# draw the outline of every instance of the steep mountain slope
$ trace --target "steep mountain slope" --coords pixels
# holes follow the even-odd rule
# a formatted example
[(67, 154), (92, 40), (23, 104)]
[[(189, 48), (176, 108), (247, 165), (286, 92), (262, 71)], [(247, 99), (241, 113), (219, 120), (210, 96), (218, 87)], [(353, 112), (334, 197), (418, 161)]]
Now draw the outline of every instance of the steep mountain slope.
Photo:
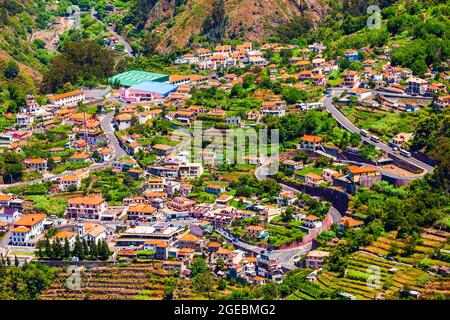
[[(204, 36), (208, 39), (217, 39), (224, 38), (228, 39), (241, 38), (248, 40), (261, 40), (273, 34), (276, 27), (291, 20), (297, 16), (307, 15), (316, 23), (329, 14), (330, 10), (329, 1), (321, 0), (184, 0), (160, 0), (150, 1), (141, 0), (146, 3), (147, 17), (145, 28), (154, 32), (159, 37), (157, 51), (166, 52), (174, 48), (180, 48), (188, 44), (196, 36)], [(142, 9), (139, 5), (140, 0), (136, 0), (138, 7)]]

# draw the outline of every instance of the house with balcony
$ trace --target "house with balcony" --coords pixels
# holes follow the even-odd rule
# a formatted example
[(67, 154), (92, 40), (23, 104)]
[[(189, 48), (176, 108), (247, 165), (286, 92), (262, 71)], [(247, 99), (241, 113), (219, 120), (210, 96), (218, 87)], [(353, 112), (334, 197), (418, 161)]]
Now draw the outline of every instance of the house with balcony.
[(205, 192), (216, 195), (220, 195), (223, 191), (224, 193), (224, 188), (220, 186), (216, 185), (215, 185), (210, 184), (205, 187)]
[(190, 212), (195, 204), (195, 201), (189, 199), (184, 197), (176, 197), (172, 200), (167, 203), (168, 208), (169, 208), (175, 211), (182, 212)]
[(138, 203), (136, 204), (130, 205), (127, 211), (127, 220), (134, 221), (152, 221), (156, 219), (155, 214), (157, 213), (157, 209), (154, 207), (150, 205), (143, 203)]
[(310, 150), (315, 151), (321, 149), (321, 146), (322, 148), (324, 142), (322, 137), (310, 135), (305, 135), (301, 137), (301, 145), (300, 145), (302, 149)]
[(47, 161), (47, 159), (39, 158), (26, 158), (24, 161), (25, 166), (29, 167), (30, 168), (39, 172), (43, 172), (48, 170)]
[(99, 196), (89, 197), (77, 197), (69, 199), (68, 201), (66, 217), (72, 219), (88, 219), (101, 220), (103, 215), (106, 213), (107, 205), (105, 199)]
[(322, 268), (326, 260), (330, 255), (330, 252), (321, 250), (311, 250), (306, 256), (305, 267), (308, 268), (317, 269)]
[(411, 77), (407, 79), (407, 84), (406, 93), (413, 95), (421, 95), (425, 94), (426, 91), (428, 86), (428, 81), (415, 77)]

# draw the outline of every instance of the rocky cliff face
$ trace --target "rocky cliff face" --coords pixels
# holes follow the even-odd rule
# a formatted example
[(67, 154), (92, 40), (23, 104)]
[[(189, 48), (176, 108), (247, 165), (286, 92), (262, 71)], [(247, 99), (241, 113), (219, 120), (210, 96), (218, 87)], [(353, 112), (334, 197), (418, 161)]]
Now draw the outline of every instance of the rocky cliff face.
[(219, 35), (226, 39), (241, 38), (249, 40), (261, 40), (269, 36), (273, 35), (277, 26), (291, 20), (296, 16), (307, 15), (311, 17), (313, 21), (317, 23), (329, 13), (330, 9), (327, 1), (323, 0), (157, 0), (149, 12), (146, 26), (161, 37), (157, 50), (161, 52), (167, 52), (174, 48), (179, 48), (187, 45), (194, 35), (202, 35), (215, 38)]

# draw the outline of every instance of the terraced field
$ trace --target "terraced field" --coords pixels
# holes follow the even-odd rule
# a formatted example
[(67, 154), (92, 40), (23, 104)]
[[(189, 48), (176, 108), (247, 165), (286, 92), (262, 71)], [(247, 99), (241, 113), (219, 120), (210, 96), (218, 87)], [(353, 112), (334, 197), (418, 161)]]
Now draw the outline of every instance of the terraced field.
[[(364, 251), (378, 255), (383, 255), (387, 256), (391, 254), (391, 248), (395, 245), (398, 247), (396, 256), (395, 254), (395, 259), (401, 262), (415, 265), (425, 258), (429, 258), (440, 249), (444, 247), (447, 241), (450, 236), (449, 232), (437, 230), (432, 228), (425, 229), (421, 235), (420, 243), (415, 246), (413, 254), (407, 256), (403, 256), (406, 245), (403, 239), (396, 239), (396, 233), (392, 232), (385, 236), (379, 238), (368, 246), (364, 248)], [(450, 266), (450, 263), (440, 260), (430, 259), (430, 264), (438, 266)]]
[[(321, 289), (327, 292), (340, 291), (354, 295), (358, 299), (366, 300), (371, 299), (375, 299), (379, 295), (383, 296), (388, 299), (394, 297), (399, 290), (406, 286), (411, 290), (424, 291), (424, 286), (431, 278), (424, 271), (405, 265), (386, 260), (371, 254), (359, 251), (350, 256), (347, 271), (344, 277), (338, 277), (336, 273), (326, 271), (319, 274), (317, 279), (317, 283)], [(393, 268), (399, 269), (392, 273), (388, 271)], [(379, 282), (376, 281), (376, 275), (379, 275)]]
[(168, 271), (162, 270), (160, 264), (154, 264), (132, 264), (125, 266), (117, 266), (95, 267), (87, 269), (83, 272), (79, 290), (72, 290), (67, 288), (67, 280), (69, 275), (65, 270), (61, 270), (51, 287), (41, 294), (40, 298), (45, 300), (66, 299), (73, 299), (77, 300), (84, 299), (128, 300), (133, 299), (162, 299), (166, 286), (167, 279), (174, 279), (177, 283), (174, 293), (174, 297), (180, 299), (190, 299), (189, 281), (173, 277)]

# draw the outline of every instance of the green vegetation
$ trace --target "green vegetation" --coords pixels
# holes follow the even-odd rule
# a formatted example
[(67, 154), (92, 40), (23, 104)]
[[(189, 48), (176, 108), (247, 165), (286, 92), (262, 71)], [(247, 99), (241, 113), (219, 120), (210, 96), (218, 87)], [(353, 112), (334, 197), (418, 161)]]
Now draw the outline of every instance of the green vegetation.
[(82, 240), (77, 236), (73, 250), (71, 250), (67, 238), (62, 244), (59, 239), (51, 240), (47, 239), (38, 243), (36, 255), (39, 259), (47, 259), (56, 260), (69, 259), (72, 257), (76, 257), (80, 260), (88, 259), (89, 260), (99, 260), (104, 261), (108, 259), (112, 254), (106, 241), (102, 240), (98, 242), (92, 241), (88, 242), (83, 238)]
[(37, 299), (40, 293), (48, 287), (54, 279), (55, 273), (53, 268), (38, 263), (26, 264), (20, 267), (16, 265), (12, 265), (11, 261), (3, 259), (0, 262), (0, 299), (5, 300), (30, 300)]
[(36, 212), (44, 212), (48, 215), (55, 215), (61, 218), (65, 212), (67, 205), (67, 198), (63, 198), (51, 196), (39, 195), (33, 195), (31, 196), (26, 196), (25, 199), (33, 201), (33, 207)]

